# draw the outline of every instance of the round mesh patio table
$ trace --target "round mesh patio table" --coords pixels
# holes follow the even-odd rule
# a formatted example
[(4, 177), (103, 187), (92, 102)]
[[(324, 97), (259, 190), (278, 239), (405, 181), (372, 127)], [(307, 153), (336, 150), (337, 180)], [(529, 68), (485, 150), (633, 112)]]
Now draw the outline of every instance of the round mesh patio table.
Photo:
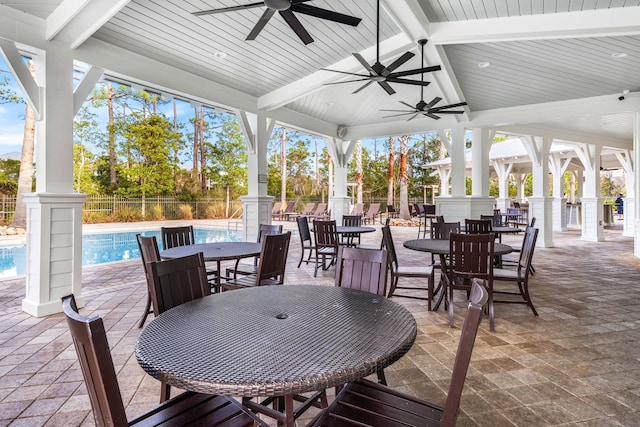
[(404, 307), (384, 297), (357, 290), (317, 285), (282, 285), (250, 288), (214, 294), (170, 309), (148, 324), (138, 338), (135, 353), (140, 366), (154, 378), (182, 389), (205, 393), (239, 396), (290, 396), (300, 393), (325, 389), (367, 376), (395, 362), (409, 350), (415, 340), (417, 328), (414, 318)]

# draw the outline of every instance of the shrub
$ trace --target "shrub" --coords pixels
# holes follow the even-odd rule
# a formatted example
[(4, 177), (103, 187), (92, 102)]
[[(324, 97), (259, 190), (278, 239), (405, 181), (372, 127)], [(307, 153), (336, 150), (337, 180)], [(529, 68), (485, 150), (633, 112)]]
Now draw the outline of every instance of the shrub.
[(131, 222), (142, 221), (143, 219), (141, 212), (139, 210), (135, 210), (125, 206), (122, 208), (115, 211), (111, 216), (112, 222)]
[(180, 204), (178, 208), (179, 213), (182, 220), (183, 219), (188, 220), (193, 219), (193, 209), (191, 205), (187, 204)]
[(158, 204), (151, 206), (149, 210), (149, 218), (152, 220), (161, 220), (165, 219), (163, 215), (163, 213), (162, 206)]
[(104, 223), (109, 221), (109, 215), (105, 212), (101, 212), (83, 211), (82, 215), (83, 219), (83, 223), (88, 224)]
[(205, 210), (205, 217), (208, 219), (223, 218), (225, 213), (225, 205), (223, 202), (221, 202), (208, 204)]

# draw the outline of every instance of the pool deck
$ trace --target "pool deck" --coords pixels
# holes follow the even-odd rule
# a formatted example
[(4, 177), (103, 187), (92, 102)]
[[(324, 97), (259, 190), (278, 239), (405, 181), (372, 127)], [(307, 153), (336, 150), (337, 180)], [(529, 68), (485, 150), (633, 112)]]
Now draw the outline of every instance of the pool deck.
[[(496, 304), (496, 333), (490, 333), (487, 317), (482, 321), (463, 395), (458, 426), (640, 426), (640, 259), (633, 257), (633, 239), (621, 236), (619, 226), (605, 230), (606, 242), (581, 242), (579, 231), (554, 234), (555, 248), (536, 248), (534, 259), (536, 274), (530, 279), (530, 292), (540, 316), (534, 317), (525, 305)], [(65, 321), (61, 314), (35, 319), (20, 310), (24, 294), (24, 278), (0, 280), (0, 426), (94, 426), (89, 402)], [(139, 331), (137, 324), (146, 301), (146, 288), (140, 260), (132, 260), (83, 268), (83, 294), (87, 303), (81, 314), (103, 316), (123, 397), (129, 415), (138, 414), (158, 403), (159, 383), (141, 370), (132, 353)], [(456, 297), (456, 328), (448, 328), (448, 316), (444, 311), (428, 312), (424, 301), (393, 297), (413, 313), (418, 323), (418, 337), (410, 352), (386, 370), (389, 384), (415, 395), (442, 403), (445, 397), (464, 313), (464, 295), (461, 291)], [(333, 270), (321, 271), (313, 278), (313, 264), (296, 268), (300, 253), (299, 237), (293, 235), (285, 279), (285, 286), (300, 284), (333, 285)], [(401, 242), (417, 237), (416, 227), (391, 227), (401, 264), (426, 263), (428, 255), (404, 249)], [(376, 232), (363, 235), (363, 244), (377, 244), (381, 239), (380, 225), (376, 224)], [(193, 221), (196, 226), (227, 227), (226, 221)], [(505, 243), (519, 244), (521, 236), (504, 236)], [(286, 230), (295, 230), (295, 222), (282, 222)], [(86, 227), (105, 230), (115, 225)], [(405, 284), (419, 284), (416, 280), (406, 279)], [(163, 223), (146, 224), (158, 229)], [(301, 426), (311, 415), (297, 423)]]

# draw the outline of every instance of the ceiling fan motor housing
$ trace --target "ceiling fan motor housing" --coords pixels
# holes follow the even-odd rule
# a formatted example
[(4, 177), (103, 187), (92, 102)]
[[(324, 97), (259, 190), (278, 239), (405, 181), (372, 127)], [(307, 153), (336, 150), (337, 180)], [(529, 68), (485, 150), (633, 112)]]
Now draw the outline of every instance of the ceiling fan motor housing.
[(289, 0), (264, 0), (264, 3), (267, 8), (274, 10), (281, 11), (288, 10), (291, 6), (291, 1)]

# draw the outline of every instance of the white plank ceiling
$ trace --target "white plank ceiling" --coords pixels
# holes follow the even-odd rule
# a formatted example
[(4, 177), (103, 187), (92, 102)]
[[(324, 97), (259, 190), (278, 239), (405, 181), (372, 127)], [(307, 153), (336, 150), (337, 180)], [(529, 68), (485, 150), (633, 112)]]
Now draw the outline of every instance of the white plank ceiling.
[[(360, 53), (372, 64), (376, 56), (376, 2), (313, 0), (306, 4), (362, 18), (362, 22), (356, 28), (300, 14), (296, 15), (315, 41), (305, 46), (277, 13), (253, 42), (244, 40), (264, 11), (263, 7), (197, 17), (192, 12), (248, 4), (252, 0), (119, 0), (110, 5), (100, 0), (0, 0), (0, 19), (22, 20), (16, 10), (30, 16), (29, 23), (42, 21), (46, 39), (42, 43), (68, 44), (82, 61), (91, 56), (87, 51), (106, 49), (96, 62), (109, 74), (121, 76), (126, 72), (133, 81), (143, 82), (151, 88), (157, 83), (142, 64), (136, 72), (135, 62), (142, 58), (174, 68), (179, 75), (174, 92), (189, 97), (202, 96), (191, 88), (180, 87), (180, 80), (199, 80), (230, 89), (255, 102), (255, 109), (263, 108), (281, 121), (319, 133), (339, 125), (348, 127), (348, 137), (383, 136), (390, 133), (429, 131), (459, 123), (472, 127), (487, 126), (512, 130), (516, 127), (560, 129), (578, 136), (591, 133), (615, 144), (632, 142), (632, 112), (640, 110), (640, 0), (381, 0), (380, 61), (387, 65), (408, 50), (417, 54), (397, 71), (421, 67), (418, 39), (428, 38), (424, 65), (442, 65), (442, 70), (424, 76), (431, 84), (423, 91), (426, 102), (439, 95), (444, 103), (469, 102), (464, 115), (443, 117), (439, 122), (425, 117), (407, 122), (408, 116), (390, 117), (382, 109), (405, 110), (400, 100), (414, 106), (420, 99), (420, 87), (391, 83), (397, 94), (390, 96), (376, 84), (352, 95), (364, 82), (325, 85), (353, 77), (321, 70), (327, 68), (356, 73), (367, 73), (351, 54)], [(21, 40), (20, 33), (0, 28), (0, 36), (22, 43), (33, 42), (34, 34)], [(224, 102), (209, 95), (210, 104), (232, 109), (239, 108), (228, 96)], [(629, 91), (624, 102), (616, 101), (625, 89)], [(119, 56), (116, 61), (106, 54), (109, 48)], [(59, 30), (52, 34), (46, 32), (53, 26)], [(419, 80), (419, 75), (407, 77)]]

